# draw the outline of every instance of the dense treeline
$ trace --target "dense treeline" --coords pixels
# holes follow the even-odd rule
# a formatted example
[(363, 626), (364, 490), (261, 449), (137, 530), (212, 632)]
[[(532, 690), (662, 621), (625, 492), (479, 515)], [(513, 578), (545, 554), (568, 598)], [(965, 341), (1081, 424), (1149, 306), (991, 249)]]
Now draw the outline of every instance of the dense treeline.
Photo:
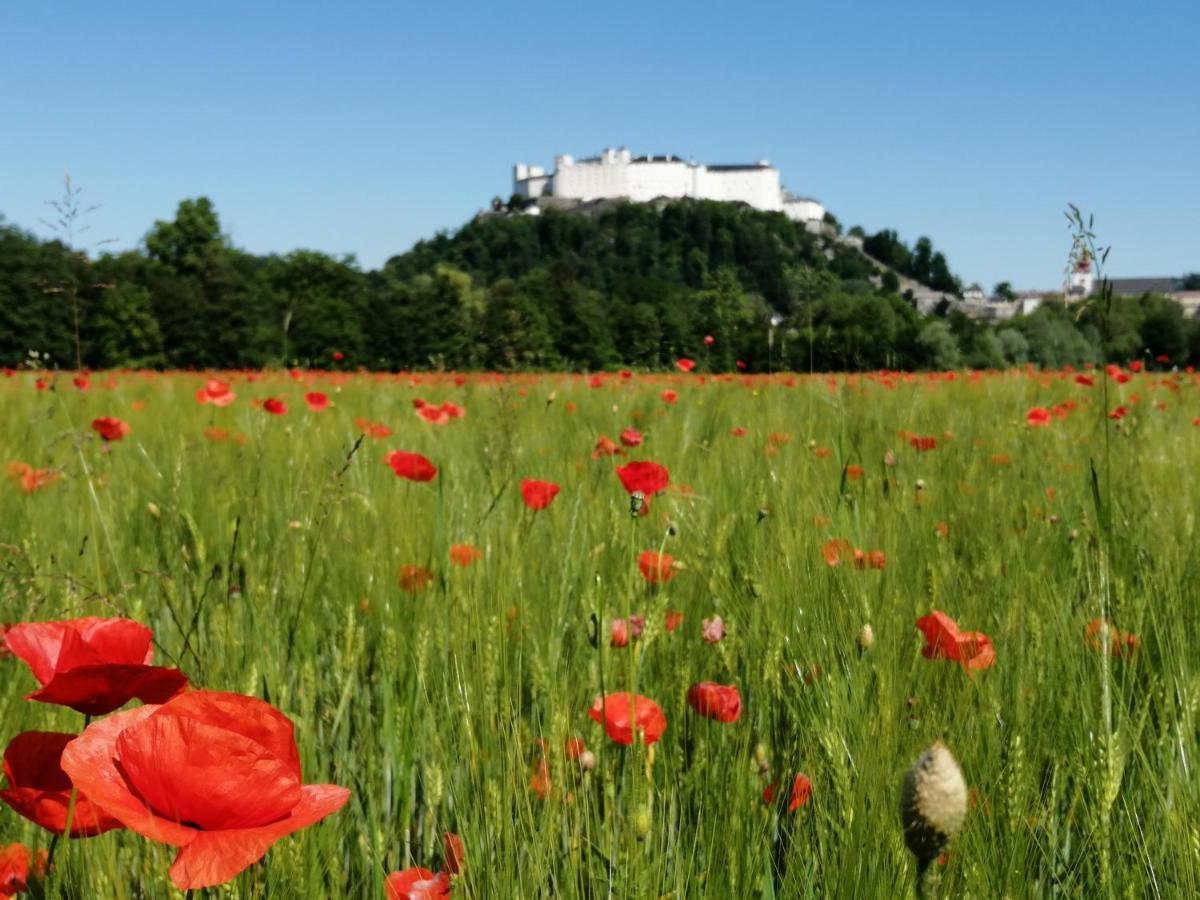
[[(1095, 311), (1051, 305), (991, 328), (961, 314), (921, 317), (863, 255), (827, 234), (813, 234), (782, 216), (727, 204), (687, 201), (655, 205), (619, 204), (591, 215), (562, 212), (482, 217), (389, 260), (379, 271), (363, 271), (354, 260), (302, 249), (283, 256), (255, 256), (232, 246), (207, 198), (181, 202), (173, 221), (156, 221), (138, 250), (89, 258), (57, 241), (43, 241), (0, 221), (0, 365), (29, 362), (31, 350), (61, 368), (137, 366), (191, 368), (288, 365), (329, 366), (335, 351), (346, 365), (383, 369), (452, 368), (460, 369), (661, 367), (686, 354), (712, 370), (748, 369), (847, 370), (894, 368), (994, 367), (1029, 362), (1045, 366), (1163, 356), (1178, 362), (1200, 358), (1200, 329), (1169, 299), (1153, 296), (1117, 301), (1104, 327)], [(911, 251), (890, 231), (865, 238), (864, 248), (902, 273), (951, 290), (958, 286), (943, 256), (924, 238)]]

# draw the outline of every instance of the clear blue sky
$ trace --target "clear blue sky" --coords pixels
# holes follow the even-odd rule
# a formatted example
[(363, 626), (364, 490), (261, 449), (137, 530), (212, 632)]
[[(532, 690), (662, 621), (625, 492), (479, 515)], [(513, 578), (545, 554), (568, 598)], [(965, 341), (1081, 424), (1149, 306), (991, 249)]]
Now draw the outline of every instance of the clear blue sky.
[(1069, 243), (1062, 212), (1069, 200), (1094, 213), (1115, 276), (1173, 274), (1200, 269), (1200, 12), (1194, 2), (1087, 3), (1041, 2), (677, 3), (458, 3), (73, 2), (7, 2), (0, 11), (0, 215), (42, 235), (43, 200), (57, 196), (67, 168), (92, 202), (103, 202), (91, 234), (134, 247), (155, 219), (170, 218), (181, 198), (209, 195), (234, 243), (256, 253), (308, 248), (355, 255), (369, 268), (439, 230), (457, 228), (496, 194), (508, 196), (513, 161), (550, 164), (556, 152), (589, 155), (610, 144), (722, 163), (771, 159), (792, 191), (818, 198), (847, 225), (896, 228), (908, 242), (927, 233), (966, 282), (1010, 279), (1020, 289), (1058, 285)]

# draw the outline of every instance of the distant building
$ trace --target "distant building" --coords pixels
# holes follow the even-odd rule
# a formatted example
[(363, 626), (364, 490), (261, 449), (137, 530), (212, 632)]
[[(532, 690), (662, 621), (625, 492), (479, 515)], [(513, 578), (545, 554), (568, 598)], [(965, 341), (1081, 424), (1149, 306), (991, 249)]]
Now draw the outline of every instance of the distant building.
[(555, 157), (555, 171), (548, 172), (540, 166), (518, 163), (513, 166), (513, 194), (532, 200), (543, 198), (584, 202), (607, 199), (626, 199), (636, 202), (648, 202), (661, 198), (691, 198), (744, 203), (758, 210), (783, 212), (794, 221), (819, 224), (825, 217), (825, 209), (818, 201), (792, 194), (781, 186), (780, 172), (765, 160), (750, 164), (726, 165), (702, 165), (673, 155), (633, 157), (626, 148), (607, 148), (598, 156), (577, 160), (566, 154)]

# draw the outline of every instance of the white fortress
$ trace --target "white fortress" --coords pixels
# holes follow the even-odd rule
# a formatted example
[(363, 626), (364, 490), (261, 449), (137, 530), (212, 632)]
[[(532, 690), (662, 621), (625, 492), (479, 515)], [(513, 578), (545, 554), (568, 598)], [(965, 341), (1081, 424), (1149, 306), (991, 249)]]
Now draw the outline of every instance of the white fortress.
[(660, 198), (691, 198), (744, 203), (756, 209), (782, 212), (795, 221), (820, 224), (826, 211), (816, 200), (794, 196), (781, 187), (780, 172), (764, 160), (753, 164), (733, 165), (703, 165), (674, 156), (631, 156), (628, 149), (607, 148), (599, 156), (577, 160), (568, 154), (555, 157), (555, 170), (549, 174), (540, 166), (517, 163), (513, 168), (513, 193), (529, 199), (551, 198), (584, 202), (596, 200), (621, 198), (636, 202), (647, 202)]

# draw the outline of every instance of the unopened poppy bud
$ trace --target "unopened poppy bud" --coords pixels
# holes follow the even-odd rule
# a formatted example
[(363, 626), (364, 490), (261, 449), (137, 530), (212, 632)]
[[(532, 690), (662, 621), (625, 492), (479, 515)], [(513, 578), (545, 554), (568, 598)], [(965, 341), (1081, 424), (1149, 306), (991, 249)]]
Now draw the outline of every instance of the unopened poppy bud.
[(925, 483), (923, 479), (918, 478), (915, 483), (916, 490), (921, 491), (925, 489)]
[(875, 644), (875, 638), (872, 627), (869, 623), (863, 625), (858, 634), (858, 644), (861, 651), (869, 650)]
[(630, 495), (630, 515), (635, 518), (640, 515), (645, 502), (645, 494), (641, 491), (634, 490)]
[(583, 771), (588, 772), (595, 770), (597, 762), (595, 755), (590, 751), (584, 750), (578, 757), (578, 763)]
[(764, 744), (758, 743), (755, 748), (754, 754), (756, 764), (760, 774), (765, 776), (770, 770), (769, 761), (766, 748)]
[(632, 822), (635, 833), (639, 839), (645, 839), (650, 833), (652, 822), (651, 812), (648, 806), (642, 805), (633, 814)]
[(963, 824), (967, 811), (968, 793), (961, 769), (951, 753), (941, 742), (936, 742), (923, 753), (905, 775), (902, 788), (901, 805), (901, 816), (906, 844), (917, 859), (922, 871), (946, 849)]
[(160, 518), (161, 512), (158, 506), (152, 502), (147, 502), (147, 511), (150, 516), (156, 519)]
[(884, 462), (885, 466), (890, 467), (895, 466), (896, 462), (896, 458), (894, 453), (890, 450), (886, 452), (884, 458)]

